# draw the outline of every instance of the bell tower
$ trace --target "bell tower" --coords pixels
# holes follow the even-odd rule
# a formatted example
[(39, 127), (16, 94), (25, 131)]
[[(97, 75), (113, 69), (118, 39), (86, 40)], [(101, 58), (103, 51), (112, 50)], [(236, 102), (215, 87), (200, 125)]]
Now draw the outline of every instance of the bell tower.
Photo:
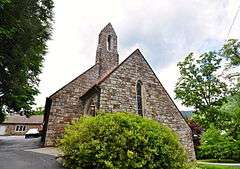
[(100, 77), (107, 73), (117, 66), (119, 63), (119, 57), (117, 49), (117, 36), (111, 24), (112, 23), (109, 23), (102, 29), (99, 35), (98, 44), (96, 55), (96, 64), (99, 64), (100, 66)]

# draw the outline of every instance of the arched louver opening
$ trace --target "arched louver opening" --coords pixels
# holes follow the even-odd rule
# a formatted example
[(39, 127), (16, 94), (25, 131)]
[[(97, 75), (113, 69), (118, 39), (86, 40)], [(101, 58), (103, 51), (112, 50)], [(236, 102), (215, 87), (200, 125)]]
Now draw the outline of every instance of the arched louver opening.
[(142, 82), (139, 80), (137, 83), (136, 89), (136, 93), (137, 107), (137, 111), (139, 115), (143, 116), (142, 103)]
[(107, 42), (107, 47), (108, 51), (110, 51), (112, 47), (111, 46), (111, 40), (112, 42), (111, 38), (112, 39), (111, 35), (108, 35)]

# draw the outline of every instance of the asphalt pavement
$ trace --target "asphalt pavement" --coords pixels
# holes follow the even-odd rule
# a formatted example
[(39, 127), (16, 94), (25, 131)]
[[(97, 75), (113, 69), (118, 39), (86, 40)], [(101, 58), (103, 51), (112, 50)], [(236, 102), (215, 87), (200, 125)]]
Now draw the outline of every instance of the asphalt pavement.
[(26, 139), (22, 136), (0, 136), (0, 169), (63, 169), (56, 161), (56, 157), (52, 155), (39, 153), (38, 152), (30, 151), (28, 150), (35, 149), (36, 149), (40, 147), (40, 138), (28, 139)]

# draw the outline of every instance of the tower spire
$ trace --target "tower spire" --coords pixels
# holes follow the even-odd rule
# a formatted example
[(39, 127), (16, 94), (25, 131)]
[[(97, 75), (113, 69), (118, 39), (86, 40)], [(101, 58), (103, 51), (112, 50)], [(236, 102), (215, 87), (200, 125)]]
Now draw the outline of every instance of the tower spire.
[(99, 35), (98, 44), (96, 55), (96, 64), (99, 64), (100, 66), (100, 76), (104, 75), (106, 73), (116, 67), (119, 63), (119, 57), (117, 47), (117, 36), (111, 24), (112, 23), (108, 23), (101, 31)]

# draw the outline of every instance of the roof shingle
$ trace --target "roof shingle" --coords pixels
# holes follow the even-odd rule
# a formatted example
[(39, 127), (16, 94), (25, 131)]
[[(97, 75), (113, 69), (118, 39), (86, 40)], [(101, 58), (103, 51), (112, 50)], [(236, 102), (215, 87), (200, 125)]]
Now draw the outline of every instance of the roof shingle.
[(8, 116), (4, 122), (2, 123), (5, 124), (11, 124), (9, 123), (14, 124), (42, 124), (43, 122), (43, 115), (33, 115), (28, 118), (25, 116), (15, 115), (11, 115), (13, 116)]

